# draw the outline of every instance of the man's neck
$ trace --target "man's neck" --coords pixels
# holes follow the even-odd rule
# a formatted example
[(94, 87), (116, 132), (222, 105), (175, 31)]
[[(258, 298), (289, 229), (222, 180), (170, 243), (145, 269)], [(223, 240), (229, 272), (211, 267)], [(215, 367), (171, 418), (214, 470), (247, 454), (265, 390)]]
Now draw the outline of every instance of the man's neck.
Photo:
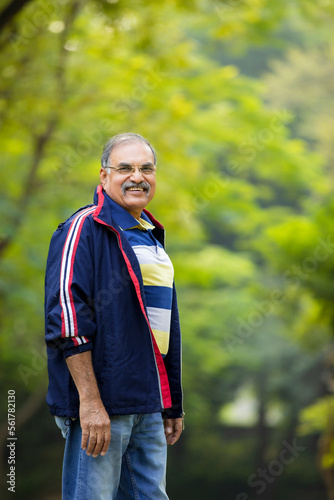
[(131, 215), (138, 221), (139, 221), (142, 211), (142, 210), (138, 211), (128, 211), (130, 214)]

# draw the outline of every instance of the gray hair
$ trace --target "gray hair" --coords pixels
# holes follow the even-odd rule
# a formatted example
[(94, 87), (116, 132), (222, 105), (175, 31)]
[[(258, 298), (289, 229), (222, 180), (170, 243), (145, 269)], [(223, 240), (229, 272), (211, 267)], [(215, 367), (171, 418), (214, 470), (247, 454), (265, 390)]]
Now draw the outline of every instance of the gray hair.
[(103, 151), (101, 159), (101, 167), (107, 169), (110, 165), (110, 155), (112, 150), (117, 146), (121, 144), (139, 141), (149, 146), (153, 154), (155, 166), (157, 161), (155, 151), (153, 147), (150, 142), (140, 135), (135, 133), (121, 133), (110, 138), (105, 145)]

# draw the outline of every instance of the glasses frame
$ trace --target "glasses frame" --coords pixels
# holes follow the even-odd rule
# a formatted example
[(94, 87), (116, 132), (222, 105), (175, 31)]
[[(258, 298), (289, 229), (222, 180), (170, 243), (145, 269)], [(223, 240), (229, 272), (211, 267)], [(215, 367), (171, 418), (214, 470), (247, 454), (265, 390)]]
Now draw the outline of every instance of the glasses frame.
[[(137, 167), (130, 165), (123, 166), (119, 167), (113, 167), (107, 166), (109, 167), (104, 167), (107, 171), (108, 175), (112, 169), (113, 170), (118, 173), (122, 175), (131, 175), (138, 169), (139, 172), (143, 175), (151, 175), (155, 174), (156, 170), (156, 165), (152, 165), (152, 172), (143, 172), (142, 169), (149, 166), (150, 165), (143, 165), (139, 167)], [(132, 169), (131, 172), (122, 172), (121, 169), (125, 167), (128, 167)]]

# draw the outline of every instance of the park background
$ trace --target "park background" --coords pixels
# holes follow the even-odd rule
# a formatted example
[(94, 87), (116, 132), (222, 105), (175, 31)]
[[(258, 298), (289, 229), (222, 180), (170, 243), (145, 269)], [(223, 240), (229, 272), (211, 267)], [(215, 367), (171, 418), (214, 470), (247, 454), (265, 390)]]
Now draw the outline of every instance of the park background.
[(43, 305), (44, 270), (50, 238), (57, 225), (79, 207), (91, 202), (98, 179), (99, 161), (104, 142), (115, 133), (130, 131), (142, 134), (152, 142), (158, 152), (157, 193), (149, 208), (167, 229), (167, 250), (174, 263), (183, 333), (183, 383), (185, 395), (186, 427), (181, 440), (169, 450), (168, 491), (172, 500), (334, 500), (334, 390), (333, 225), (334, 43), (332, 33), (334, 10), (333, 0), (292, 0), (288, 2), (261, 0), (24, 0), (1, 1), (0, 16), (0, 151), (1, 273), (0, 278), (1, 498), (7, 498), (7, 392), (16, 392), (16, 494), (8, 493), (8, 499), (60, 500), (61, 466), (64, 442), (46, 408), (47, 371), (44, 342)]

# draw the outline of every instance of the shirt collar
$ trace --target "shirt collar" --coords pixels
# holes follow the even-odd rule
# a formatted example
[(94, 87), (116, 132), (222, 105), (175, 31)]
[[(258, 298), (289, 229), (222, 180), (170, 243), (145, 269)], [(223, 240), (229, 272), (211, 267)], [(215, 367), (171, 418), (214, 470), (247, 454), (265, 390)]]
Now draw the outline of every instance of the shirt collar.
[(135, 219), (138, 224), (130, 228), (125, 228), (127, 229), (131, 229), (138, 228), (142, 230), (151, 230), (155, 228), (156, 227), (142, 217), (141, 217), (137, 220), (138, 219)]
[(118, 204), (105, 193), (105, 196), (109, 203), (111, 208), (113, 218), (118, 225), (122, 231), (137, 228), (143, 230), (155, 229), (155, 226), (151, 224), (147, 215), (143, 212), (138, 220), (134, 217), (125, 209)]

